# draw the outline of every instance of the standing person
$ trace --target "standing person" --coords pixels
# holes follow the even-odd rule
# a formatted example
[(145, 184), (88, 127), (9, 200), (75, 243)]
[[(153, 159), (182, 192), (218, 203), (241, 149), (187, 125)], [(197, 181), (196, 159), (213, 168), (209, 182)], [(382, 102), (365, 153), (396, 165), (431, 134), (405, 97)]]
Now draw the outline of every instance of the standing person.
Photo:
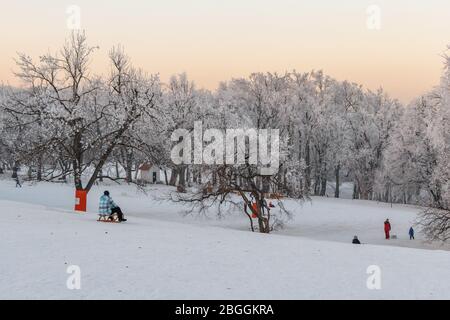
[(104, 218), (109, 216), (109, 219), (112, 214), (117, 214), (120, 222), (124, 221), (128, 221), (125, 219), (120, 207), (115, 204), (115, 203), (110, 196), (110, 195), (109, 191), (105, 191), (103, 195), (100, 197), (99, 206), (99, 215)]
[(16, 184), (16, 188), (19, 187), (21, 188), (22, 186), (19, 179), (18, 172), (17, 174), (18, 169), (16, 167), (14, 168), (13, 169), (12, 178), (15, 180)]
[(384, 227), (385, 235), (386, 239), (390, 239), (391, 223), (390, 225), (389, 219), (385, 219), (387, 220), (384, 223)]
[(415, 234), (413, 227), (410, 227), (409, 232), (409, 234), (410, 240), (414, 240), (415, 239), (414, 236), (414, 232)]
[(16, 178), (16, 189), (17, 187), (22, 188), (22, 186), (20, 182), (18, 175)]

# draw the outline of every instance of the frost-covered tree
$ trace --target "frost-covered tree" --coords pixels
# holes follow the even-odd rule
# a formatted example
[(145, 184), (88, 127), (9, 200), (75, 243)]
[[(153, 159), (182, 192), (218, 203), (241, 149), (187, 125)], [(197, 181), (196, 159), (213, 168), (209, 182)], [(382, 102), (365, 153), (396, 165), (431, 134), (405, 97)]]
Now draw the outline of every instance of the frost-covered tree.
[[(48, 54), (41, 56), (37, 62), (25, 54), (19, 54), (17, 61), (18, 70), (16, 76), (23, 81), (23, 90), (18, 91), (10, 90), (3, 107), (18, 128), (28, 129), (32, 127), (37, 134), (21, 138), (31, 145), (27, 150), (23, 150), (22, 157), (29, 159), (36, 156), (40, 157), (43, 151), (50, 155), (61, 154), (60, 158), (68, 161), (76, 189), (89, 191), (99, 176), (102, 169), (109, 157), (127, 132), (138, 119), (155, 109), (160, 90), (159, 80), (158, 76), (148, 76), (128, 65), (123, 53), (113, 50), (110, 57), (113, 67), (111, 79), (107, 82), (90, 74), (89, 66), (92, 54), (96, 48), (88, 45), (85, 34), (81, 32), (72, 34), (58, 54)], [(82, 178), (85, 173), (89, 173), (85, 184)]]
[[(219, 141), (221, 146), (227, 150), (231, 150), (232, 159), (239, 159), (240, 150), (243, 157), (244, 163), (231, 164), (221, 158), (225, 155), (218, 156), (213, 164), (202, 165), (202, 179), (191, 193), (184, 195), (178, 195), (174, 200), (192, 203), (194, 209), (203, 212), (215, 204), (219, 204), (219, 215), (221, 206), (233, 204), (249, 218), (251, 230), (256, 230), (253, 221), (254, 217), (259, 232), (268, 233), (275, 227), (280, 225), (289, 214), (282, 204), (282, 195), (299, 199), (305, 198), (302, 175), (304, 168), (299, 162), (297, 158), (291, 157), (289, 152), (288, 131), (285, 125), (289, 96), (288, 75), (266, 74), (258, 73), (252, 75), (248, 78), (236, 79), (222, 84), (219, 90), (217, 99), (218, 115), (209, 125), (214, 125), (224, 139), (208, 141), (214, 143)], [(259, 150), (252, 147), (262, 148), (261, 140), (256, 144), (257, 131), (279, 129), (279, 159), (272, 171), (268, 174), (263, 170), (266, 164), (262, 162), (258, 156)], [(269, 196), (278, 200), (278, 214), (267, 205)], [(228, 135), (230, 129), (240, 130), (241, 133), (229, 140)], [(265, 151), (271, 153), (276, 147), (272, 140), (272, 133), (270, 133), (270, 144)], [(217, 156), (217, 148), (212, 152)]]
[(350, 99), (347, 108), (346, 120), (349, 130), (349, 135), (347, 141), (348, 153), (346, 161), (349, 169), (354, 180), (354, 198), (369, 200), (374, 198), (374, 189), (376, 176), (381, 167), (383, 153), (388, 144), (388, 139), (393, 130), (395, 123), (401, 114), (400, 105), (397, 101), (391, 99), (381, 89), (377, 92), (356, 93), (355, 99)]
[(450, 240), (450, 57), (446, 56), (445, 63), (445, 72), (441, 80), (441, 85), (430, 94), (430, 99), (433, 104), (432, 115), (429, 119), (429, 126), (426, 132), (427, 136), (435, 152), (435, 160), (433, 164), (433, 169), (430, 173), (430, 181), (434, 188), (434, 193), (431, 199), (431, 204), (430, 208), (424, 211), (420, 222), (426, 235), (431, 239), (436, 239), (444, 241)]
[[(169, 83), (165, 86), (164, 95), (164, 111), (169, 119), (167, 129), (167, 140), (170, 140), (170, 135), (174, 130), (179, 129), (194, 130), (194, 121), (202, 121), (206, 124), (214, 114), (212, 102), (212, 98), (207, 91), (196, 89), (194, 82), (190, 81), (185, 73), (171, 77)], [(191, 180), (199, 178), (199, 169), (191, 165), (174, 165), (169, 159), (170, 149), (168, 149), (166, 154), (167, 164), (170, 167), (172, 172), (169, 184), (173, 186), (178, 185), (180, 190), (184, 190)]]
[(427, 97), (422, 97), (410, 104), (406, 109), (389, 140), (389, 145), (384, 155), (384, 177), (381, 181), (389, 186), (387, 197), (388, 201), (408, 203), (414, 202), (421, 203), (421, 193), (426, 192), (430, 199), (437, 199), (440, 193), (436, 185), (433, 181), (432, 176), (436, 166), (437, 156), (437, 151), (429, 137), (427, 132), (429, 128), (433, 112), (433, 108), (430, 101)]

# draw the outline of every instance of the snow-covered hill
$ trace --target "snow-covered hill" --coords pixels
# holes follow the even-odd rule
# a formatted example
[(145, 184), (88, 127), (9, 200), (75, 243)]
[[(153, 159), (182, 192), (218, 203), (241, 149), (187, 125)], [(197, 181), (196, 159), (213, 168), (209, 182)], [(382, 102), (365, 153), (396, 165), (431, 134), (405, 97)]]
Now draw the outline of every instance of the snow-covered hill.
[[(76, 299), (86, 298), (211, 299), (296, 299), (305, 298), (324, 299), (335, 298), (344, 299), (357, 298), (380, 299), (450, 298), (450, 251), (415, 249), (394, 246), (426, 246), (421, 240), (411, 241), (405, 239), (405, 229), (414, 218), (419, 208), (387, 205), (368, 202), (354, 202), (350, 200), (316, 199), (300, 206), (296, 216), (286, 229), (269, 235), (248, 232), (245, 219), (233, 213), (223, 219), (183, 217), (179, 214), (183, 208), (178, 205), (157, 201), (136, 191), (133, 187), (115, 186), (108, 187), (116, 200), (128, 211), (129, 221), (123, 224), (108, 224), (96, 222), (96, 200), (89, 201), (90, 213), (80, 214), (71, 211), (72, 191), (70, 187), (43, 184), (16, 189), (8, 182), (0, 182), (1, 235), (0, 256), (0, 298), (53, 298)], [(67, 269), (71, 264), (81, 268), (81, 290), (69, 290), (66, 285)], [(400, 239), (389, 242), (383, 240), (380, 223), (389, 216)], [(373, 265), (380, 268), (381, 290), (371, 290), (367, 288), (368, 267)], [(358, 234), (363, 242), (386, 244), (390, 246), (369, 244), (358, 246), (349, 244), (354, 233)], [(104, 187), (93, 189), (90, 199), (94, 199)], [(161, 187), (151, 193), (163, 193), (165, 187)], [(437, 244), (430, 244), (430, 248), (437, 248)]]
[[(354, 235), (358, 235), (362, 242), (370, 244), (446, 250), (450, 250), (450, 245), (444, 246), (440, 243), (430, 243), (426, 242), (420, 232), (416, 229), (416, 241), (409, 241), (408, 230), (416, 221), (417, 215), (422, 208), (413, 206), (379, 203), (375, 202), (344, 199), (314, 197), (309, 201), (301, 203), (289, 200), (285, 201), (285, 205), (293, 214), (293, 219), (287, 223), (285, 228), (276, 232), (276, 234), (307, 237), (313, 239), (350, 243)], [(88, 215), (95, 215), (98, 207), (98, 199), (105, 189), (109, 190), (113, 198), (133, 221), (135, 217), (207, 226), (214, 226), (239, 230), (249, 230), (248, 219), (242, 212), (235, 208), (225, 212), (221, 219), (217, 219), (217, 211), (213, 210), (205, 215), (191, 214), (186, 216), (187, 207), (180, 204), (162, 200), (167, 198), (168, 192), (173, 192), (173, 188), (162, 185), (150, 186), (144, 190), (138, 189), (133, 185), (118, 185), (114, 183), (108, 185), (94, 186), (88, 197)], [(16, 189), (13, 180), (0, 180), (0, 199), (37, 204), (53, 209), (72, 210), (74, 202), (74, 191), (72, 185), (48, 183), (32, 184), (25, 183), (23, 189)], [(386, 218), (390, 219), (393, 228), (392, 234), (397, 235), (398, 239), (389, 241), (384, 240), (383, 222)]]

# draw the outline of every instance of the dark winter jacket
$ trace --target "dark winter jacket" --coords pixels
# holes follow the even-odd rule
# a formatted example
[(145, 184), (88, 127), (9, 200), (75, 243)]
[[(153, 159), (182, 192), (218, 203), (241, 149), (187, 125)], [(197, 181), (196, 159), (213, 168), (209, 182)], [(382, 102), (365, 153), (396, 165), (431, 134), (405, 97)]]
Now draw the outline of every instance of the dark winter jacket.
[(414, 229), (411, 227), (409, 230), (409, 234), (410, 236), (414, 236)]
[(354, 238), (352, 242), (352, 244), (361, 244), (358, 238)]

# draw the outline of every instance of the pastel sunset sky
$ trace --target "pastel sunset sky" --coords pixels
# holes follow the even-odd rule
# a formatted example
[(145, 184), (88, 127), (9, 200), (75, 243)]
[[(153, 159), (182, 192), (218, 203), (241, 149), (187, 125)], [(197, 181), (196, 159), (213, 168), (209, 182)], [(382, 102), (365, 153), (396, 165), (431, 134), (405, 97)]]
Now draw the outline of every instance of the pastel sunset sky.
[[(263, 71), (283, 72), (295, 69), (302, 72), (321, 69), (326, 73), (340, 80), (347, 80), (363, 84), (366, 88), (374, 90), (381, 86), (393, 96), (405, 102), (427, 91), (439, 82), (443, 66), (443, 56), (450, 41), (450, 0), (315, 0), (311, 1), (287, 0), (93, 0), (42, 0), (38, 1), (16, 0), (12, 1), (0, 0), (0, 82), (18, 85), (12, 73), (15, 67), (13, 59), (17, 52), (25, 52), (33, 57), (58, 50), (70, 32), (67, 26), (69, 15), (66, 11), (70, 5), (77, 5), (81, 10), (81, 28), (86, 30), (90, 44), (100, 46), (91, 67), (99, 74), (108, 72), (107, 53), (114, 44), (122, 44), (135, 65), (151, 73), (160, 73), (163, 80), (176, 73), (185, 72), (200, 87), (215, 89), (220, 81), (248, 75), (252, 72)], [(368, 14), (366, 9), (371, 5), (378, 5), (381, 10), (381, 30), (373, 30), (367, 27)]]

